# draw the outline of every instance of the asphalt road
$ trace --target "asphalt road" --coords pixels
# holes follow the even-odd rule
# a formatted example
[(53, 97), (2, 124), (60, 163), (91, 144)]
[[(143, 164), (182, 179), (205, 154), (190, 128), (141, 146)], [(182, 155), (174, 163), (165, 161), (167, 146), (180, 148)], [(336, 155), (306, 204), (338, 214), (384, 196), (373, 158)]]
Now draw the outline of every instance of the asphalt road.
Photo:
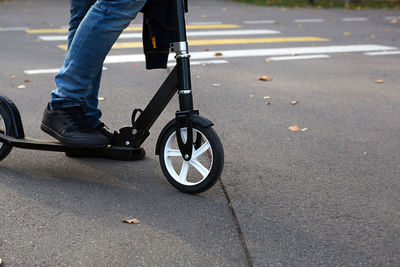
[[(400, 153), (399, 133), (400, 129), (400, 12), (395, 10), (346, 10), (290, 9), (259, 7), (224, 1), (192, 0), (187, 22), (192, 25), (203, 25), (204, 29), (193, 29), (189, 39), (199, 41), (191, 46), (193, 62), (192, 73), (195, 105), (203, 115), (214, 121), (225, 148), (225, 168), (220, 183), (207, 192), (196, 196), (179, 193), (164, 178), (154, 151), (158, 135), (164, 125), (172, 118), (178, 106), (175, 98), (155, 124), (148, 141), (144, 144), (148, 157), (140, 162), (120, 162), (101, 159), (70, 159), (60, 153), (42, 152), (14, 149), (8, 157), (0, 163), (0, 258), (5, 266), (127, 266), (140, 265), (173, 266), (196, 265), (247, 266), (315, 266), (364, 265), (395, 266), (400, 264)], [(68, 22), (68, 1), (55, 0), (17, 1), (0, 2), (0, 92), (14, 100), (20, 110), (27, 135), (48, 138), (39, 128), (42, 112), (54, 87), (54, 73), (32, 74), (31, 70), (44, 72), (61, 66), (65, 53), (59, 46), (67, 42), (45, 40), (50, 36), (59, 38), (65, 34), (29, 30), (36, 29), (62, 29)], [(129, 124), (132, 108), (144, 107), (167, 75), (166, 71), (145, 71), (143, 61), (136, 57), (125, 57), (125, 62), (106, 63), (101, 90), (103, 119), (113, 130)], [(112, 49), (108, 60), (115, 60), (117, 55), (141, 55), (141, 48)], [(142, 222), (136, 225), (122, 224), (122, 219), (137, 218)], [(273, 81), (259, 81), (258, 76), (269, 76)], [(117, 42), (141, 42), (130, 38)], [(288, 128), (297, 125), (301, 130), (293, 131)], [(202, 36), (195, 35), (201, 31), (209, 31)], [(140, 15), (135, 23), (142, 23)]]

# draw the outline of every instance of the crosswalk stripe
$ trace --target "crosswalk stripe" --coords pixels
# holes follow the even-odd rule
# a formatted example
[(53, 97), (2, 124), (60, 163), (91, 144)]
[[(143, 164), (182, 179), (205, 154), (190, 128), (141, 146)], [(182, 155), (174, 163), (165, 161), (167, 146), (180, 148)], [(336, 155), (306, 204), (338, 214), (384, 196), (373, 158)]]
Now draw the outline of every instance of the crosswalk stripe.
[(368, 18), (362, 17), (355, 17), (353, 18), (342, 18), (342, 21), (347, 22), (355, 22), (364, 21), (368, 21)]
[[(276, 48), (266, 49), (254, 49), (232, 50), (193, 52), (191, 54), (192, 59), (196, 60), (213, 59), (217, 58), (216, 52), (222, 54), (221, 58), (235, 58), (244, 57), (267, 56), (269, 57), (274, 56), (287, 56), (295, 54), (302, 55), (337, 53), (366, 52), (397, 50), (399, 49), (395, 47), (369, 44), (363, 45), (353, 45), (309, 47)], [(111, 55), (107, 57), (104, 63), (108, 64), (135, 62), (144, 62), (145, 58), (143, 54), (131, 54), (129, 55)], [(170, 54), (169, 60), (174, 60), (174, 55)]]
[(324, 19), (297, 19), (293, 21), (296, 23), (311, 23), (320, 22), (324, 22)]
[[(197, 31), (187, 32), (187, 37), (214, 36), (224, 36), (245, 35), (253, 35), (276, 34), (280, 34), (280, 31), (272, 30), (224, 30), (220, 31)], [(42, 35), (38, 38), (44, 41), (67, 41), (68, 37), (67, 35)], [(142, 38), (142, 33), (124, 33), (120, 35), (119, 39), (127, 39)]]
[[(29, 70), (25, 70), (24, 73), (28, 75), (43, 74), (54, 74), (59, 72), (61, 70), (58, 68), (53, 68), (51, 69), (37, 69)], [(105, 67), (103, 67), (103, 70), (107, 70), (107, 68)]]
[[(188, 25), (187, 24), (186, 29), (190, 30), (195, 29), (223, 29), (236, 28), (240, 28), (241, 26), (234, 24), (209, 24), (207, 25)], [(68, 29), (66, 28), (58, 28), (56, 29), (25, 29), (26, 33), (31, 34), (40, 34), (59, 33), (68, 33)], [(135, 26), (137, 27), (128, 27), (123, 31), (141, 31), (143, 27), (139, 26)]]
[(275, 61), (279, 61), (294, 60), (311, 59), (317, 59), (326, 58), (330, 58), (330, 56), (328, 55), (304, 55), (300, 56), (289, 56), (273, 57), (269, 57), (270, 60)]
[(364, 54), (367, 55), (372, 56), (387, 55), (396, 55), (400, 54), (400, 51), (383, 51), (381, 52), (369, 52)]
[(0, 32), (15, 31), (23, 31), (27, 29), (27, 27), (3, 27), (5, 28), (1, 27), (0, 28)]
[[(220, 39), (198, 40), (189, 40), (188, 42), (190, 46), (215, 45), (222, 45), (245, 44), (249, 44), (268, 43), (291, 42), (325, 42), (330, 41), (329, 39), (316, 37), (310, 37), (291, 37), (269, 38), (263, 38), (241, 39)], [(114, 44), (113, 49), (142, 48), (142, 42), (120, 42)], [(67, 50), (67, 45), (59, 45), (58, 47), (64, 50)]]
[(244, 21), (244, 24), (273, 24), (277, 22), (274, 20), (254, 20), (252, 21)]

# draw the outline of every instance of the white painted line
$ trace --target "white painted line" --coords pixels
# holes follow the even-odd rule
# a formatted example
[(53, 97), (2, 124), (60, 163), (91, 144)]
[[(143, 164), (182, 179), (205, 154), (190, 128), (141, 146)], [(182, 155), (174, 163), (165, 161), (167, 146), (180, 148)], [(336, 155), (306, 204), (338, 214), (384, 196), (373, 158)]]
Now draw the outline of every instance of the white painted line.
[(28, 29), (27, 27), (6, 27), (4, 28), (0, 28), (0, 32), (5, 31), (24, 31)]
[(213, 21), (211, 22), (191, 22), (187, 25), (211, 25), (215, 24), (218, 25), (223, 23), (220, 21)]
[(372, 56), (387, 55), (396, 55), (400, 54), (400, 51), (382, 51), (380, 52), (368, 52), (364, 54), (367, 55)]
[(355, 22), (368, 21), (368, 18), (362, 17), (355, 17), (351, 18), (342, 18), (342, 21), (347, 22)]
[(330, 56), (328, 55), (305, 55), (301, 56), (293, 56), (275, 57), (269, 57), (270, 60), (275, 61), (295, 60), (310, 59), (330, 58)]
[[(53, 69), (41, 69), (29, 70), (25, 70), (24, 73), (28, 75), (45, 74), (53, 74), (58, 73), (60, 69), (59, 68), (55, 68)], [(107, 68), (105, 67), (103, 67), (103, 70), (107, 70)]]
[[(216, 59), (215, 52), (221, 53), (221, 58), (251, 57), (258, 56), (287, 56), (295, 54), (315, 54), (338, 53), (365, 52), (395, 50), (399, 49), (395, 47), (369, 44), (364, 45), (354, 45), (332, 46), (306, 47), (280, 48), (270, 49), (224, 50), (197, 52), (191, 52), (191, 56), (193, 60), (210, 59)], [(106, 56), (105, 64), (121, 63), (134, 62), (144, 62), (145, 58), (143, 54), (131, 54), (129, 55), (118, 55)], [(174, 60), (174, 55), (170, 54), (169, 60)]]
[[(187, 35), (189, 37), (212, 36), (224, 36), (247, 35), (252, 35), (281, 34), (281, 31), (271, 30), (223, 30), (219, 31), (200, 31), (188, 32)], [(60, 36), (61, 35), (53, 35), (49, 36), (47, 35), (43, 35), (38, 38), (44, 41), (67, 41), (68, 36), (64, 35)], [(141, 39), (142, 37), (142, 33), (124, 33), (120, 35), (119, 39), (136, 39), (134, 38)]]
[(293, 21), (296, 23), (315, 23), (324, 22), (324, 19), (297, 19)]
[[(210, 64), (226, 64), (230, 63), (226, 60), (206, 60), (204, 61), (192, 61), (191, 60), (190, 65), (198, 65), (207, 64), (205, 65)], [(177, 65), (176, 64), (176, 62), (170, 62), (172, 63), (168, 63), (168, 65), (169, 67)]]
[(273, 24), (277, 21), (273, 20), (257, 20), (253, 21), (244, 21), (244, 24)]
[(384, 18), (386, 19), (384, 20), (391, 20), (396, 19), (400, 19), (400, 16), (388, 16)]

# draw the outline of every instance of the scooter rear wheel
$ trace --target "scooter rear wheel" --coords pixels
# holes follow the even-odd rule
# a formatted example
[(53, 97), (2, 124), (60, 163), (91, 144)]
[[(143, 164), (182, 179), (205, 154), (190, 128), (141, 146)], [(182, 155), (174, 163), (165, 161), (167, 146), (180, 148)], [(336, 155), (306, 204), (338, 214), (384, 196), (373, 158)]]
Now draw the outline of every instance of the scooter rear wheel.
[[(204, 192), (213, 186), (219, 179), (223, 168), (224, 160), (224, 153), (222, 144), (216, 132), (210, 127), (204, 128), (195, 124), (193, 127), (193, 141), (192, 158), (188, 161), (184, 160), (178, 146), (175, 127), (174, 125), (165, 133), (161, 140), (160, 152), (159, 157), (162, 170), (167, 179), (174, 187), (183, 192), (192, 194)], [(181, 134), (185, 143), (187, 139), (187, 132), (186, 128), (181, 128)]]
[[(12, 120), (10, 115), (7, 110), (1, 102), (0, 104), (0, 133), (3, 134), (7, 135), (12, 136), (14, 135), (14, 131), (12, 125)], [(12, 148), (12, 146), (8, 144), (0, 142), (0, 161), (4, 159), (10, 152)]]

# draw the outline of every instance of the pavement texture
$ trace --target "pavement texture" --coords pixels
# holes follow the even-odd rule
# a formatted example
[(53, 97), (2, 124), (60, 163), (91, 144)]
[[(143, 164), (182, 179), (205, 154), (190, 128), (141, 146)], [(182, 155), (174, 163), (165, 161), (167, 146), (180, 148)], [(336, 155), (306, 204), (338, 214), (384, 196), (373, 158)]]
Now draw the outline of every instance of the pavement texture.
[[(225, 1), (191, 0), (188, 23), (231, 24), (239, 25), (241, 30), (268, 29), (281, 32), (279, 37), (314, 36), (330, 40), (323, 42), (237, 44), (193, 46), (191, 52), (213, 51), (222, 53), (215, 59), (226, 60), (225, 64), (201, 64), (192, 66), (192, 78), (195, 104), (202, 114), (214, 122), (225, 148), (225, 167), (220, 182), (205, 193), (193, 196), (177, 192), (165, 179), (153, 152), (158, 135), (165, 124), (172, 118), (178, 106), (177, 99), (173, 100), (151, 130), (151, 135), (144, 145), (148, 156), (141, 162), (123, 162), (100, 159), (70, 159), (61, 153), (43, 152), (14, 149), (8, 157), (0, 163), (0, 256), (3, 266), (251, 266), (328, 266), (351, 265), (396, 266), (400, 264), (400, 215), (398, 207), (400, 200), (400, 115), (400, 55), (369, 56), (361, 52), (338, 52), (321, 59), (275, 61), (265, 56), (224, 58), (225, 50), (242, 50), (353, 45), (381, 45), (398, 51), (400, 44), (400, 12), (396, 10), (344, 10), (267, 8)], [(14, 100), (20, 110), (27, 135), (40, 138), (48, 138), (39, 128), (42, 112), (54, 87), (54, 74), (27, 75), (25, 70), (59, 68), (66, 52), (56, 46), (66, 42), (47, 42), (21, 28), (60, 28), (68, 24), (68, 1), (55, 0), (19, 1), (0, 2), (0, 92)], [(100, 102), (104, 121), (112, 130), (129, 124), (132, 108), (145, 106), (167, 75), (167, 70), (145, 71), (143, 62), (106, 65), (100, 95), (105, 100)], [(142, 49), (115, 49), (109, 55), (140, 54)], [(138, 218), (142, 223), (134, 225), (122, 224), (123, 219)], [(225, 38), (254, 38), (279, 36), (237, 36)], [(257, 79), (265, 74), (273, 80), (264, 82)], [(292, 131), (288, 128), (295, 125), (303, 130)], [(214, 36), (202, 39), (220, 39), (226, 37)], [(305, 22), (304, 19), (314, 19), (320, 22)], [(141, 23), (141, 15), (134, 23)]]

